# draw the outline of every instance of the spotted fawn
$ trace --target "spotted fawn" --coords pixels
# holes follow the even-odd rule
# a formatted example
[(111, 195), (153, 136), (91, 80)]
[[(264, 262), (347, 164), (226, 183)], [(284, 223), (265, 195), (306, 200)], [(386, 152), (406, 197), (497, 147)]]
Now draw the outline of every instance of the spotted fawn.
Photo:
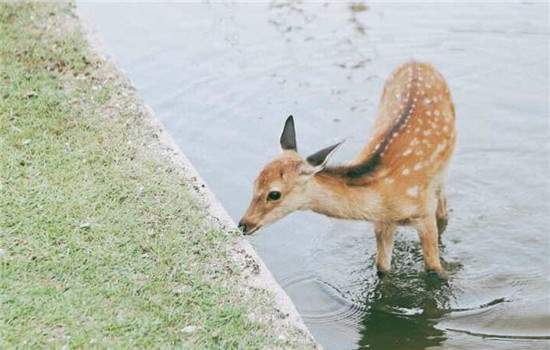
[(426, 269), (445, 276), (439, 257), (439, 236), (445, 229), (447, 222), (447, 201), (444, 188), (446, 170), (455, 146), (455, 113), (449, 90), (444, 77), (431, 65), (425, 63), (409, 62), (398, 67), (385, 82), (378, 113), (370, 141), (353, 161), (339, 166), (328, 166), (327, 161), (341, 143), (325, 148), (304, 159), (298, 154), (293, 116), (287, 118), (280, 140), (282, 153), (264, 167), (254, 182), (253, 197), (249, 207), (239, 223), (239, 228), (246, 234), (251, 234), (297, 210), (310, 210), (333, 218), (373, 221), (377, 244), (376, 265), (380, 273), (390, 271), (396, 226), (405, 225), (414, 227), (419, 235)]

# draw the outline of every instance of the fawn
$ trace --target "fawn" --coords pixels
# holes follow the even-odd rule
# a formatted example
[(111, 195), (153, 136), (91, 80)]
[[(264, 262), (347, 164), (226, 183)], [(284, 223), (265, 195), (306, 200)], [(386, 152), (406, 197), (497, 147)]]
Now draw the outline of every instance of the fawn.
[(409, 62), (398, 67), (385, 82), (373, 133), (370, 141), (354, 160), (345, 165), (327, 166), (327, 160), (341, 143), (323, 149), (304, 159), (297, 153), (296, 137), (293, 116), (287, 118), (280, 140), (282, 153), (264, 167), (255, 181), (252, 202), (238, 225), (244, 234), (250, 234), (296, 210), (309, 210), (335, 218), (373, 221), (377, 244), (376, 265), (380, 273), (389, 272), (396, 227), (400, 225), (411, 225), (417, 230), (420, 239), (426, 270), (445, 276), (439, 257), (439, 236), (447, 225), (447, 202), (444, 187), (446, 170), (455, 146), (455, 113), (449, 90), (444, 78), (433, 66), (425, 63)]

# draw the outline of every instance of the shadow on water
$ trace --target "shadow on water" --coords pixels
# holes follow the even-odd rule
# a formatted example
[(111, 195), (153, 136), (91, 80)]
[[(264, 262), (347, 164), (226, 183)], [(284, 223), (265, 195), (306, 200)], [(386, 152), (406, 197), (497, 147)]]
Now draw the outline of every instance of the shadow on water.
[[(358, 349), (381, 349), (406, 350), (423, 349), (440, 344), (447, 339), (445, 332), (435, 327), (439, 319), (450, 311), (450, 303), (453, 298), (452, 281), (445, 281), (424, 272), (419, 272), (418, 268), (421, 263), (422, 257), (418, 243), (406, 242), (396, 242), (394, 257), (394, 272), (380, 279), (375, 276), (367, 281), (368, 290), (364, 292), (363, 300), (359, 301), (366, 307), (361, 322), (360, 339), (358, 343)], [(451, 274), (455, 273), (458, 266), (447, 266)]]

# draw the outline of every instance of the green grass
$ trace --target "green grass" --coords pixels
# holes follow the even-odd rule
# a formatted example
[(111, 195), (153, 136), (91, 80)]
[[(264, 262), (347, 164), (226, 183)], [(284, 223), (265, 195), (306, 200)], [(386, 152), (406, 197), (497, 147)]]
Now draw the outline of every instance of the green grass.
[(222, 231), (212, 224), (179, 171), (159, 156), (154, 131), (144, 123), (143, 107), (113, 69), (89, 51), (80, 33), (70, 5), (0, 4), (0, 348), (60, 348), (66, 345), (70, 348), (254, 348), (295, 346), (289, 341), (283, 343), (271, 332), (269, 323), (250, 320), (247, 315), (268, 300), (261, 292), (243, 293), (239, 269), (228, 256), (228, 242), (235, 239), (234, 234)]

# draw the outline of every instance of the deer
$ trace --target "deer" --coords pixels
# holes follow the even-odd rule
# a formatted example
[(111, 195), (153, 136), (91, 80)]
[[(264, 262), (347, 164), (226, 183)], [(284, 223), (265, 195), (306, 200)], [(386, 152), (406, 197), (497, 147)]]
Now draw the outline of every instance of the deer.
[(281, 153), (265, 165), (253, 183), (253, 199), (238, 225), (244, 235), (249, 235), (295, 211), (309, 210), (332, 218), (367, 221), (373, 223), (376, 240), (375, 264), (379, 275), (383, 276), (390, 272), (395, 233), (398, 226), (412, 226), (418, 233), (426, 271), (447, 279), (447, 275), (441, 264), (439, 250), (440, 235), (444, 232), (448, 222), (447, 199), (444, 188), (448, 166), (456, 144), (455, 111), (448, 86), (442, 74), (431, 64), (411, 61), (398, 66), (385, 81), (370, 139), (354, 160), (340, 165), (328, 165), (328, 161), (342, 142), (322, 149), (304, 159), (298, 153), (294, 120), (292, 116), (287, 117), (280, 139)]

